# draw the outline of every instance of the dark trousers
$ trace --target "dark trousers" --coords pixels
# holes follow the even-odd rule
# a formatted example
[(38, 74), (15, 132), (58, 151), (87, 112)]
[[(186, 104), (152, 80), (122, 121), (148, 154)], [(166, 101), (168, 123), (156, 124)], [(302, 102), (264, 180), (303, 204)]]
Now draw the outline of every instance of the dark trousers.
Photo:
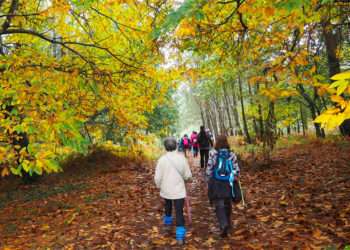
[(214, 200), (215, 210), (216, 214), (220, 227), (220, 229), (224, 229), (226, 227), (231, 227), (231, 216), (232, 210), (231, 199), (229, 198), (225, 199), (220, 199)]
[(200, 164), (201, 168), (206, 168), (207, 166), (209, 155), (209, 149), (200, 149)]
[(185, 222), (183, 213), (184, 203), (184, 199), (177, 199), (173, 200), (165, 199), (165, 215), (167, 216), (171, 216), (172, 214), (172, 206), (174, 203), (176, 218), (176, 226), (184, 226)]
[(196, 158), (198, 155), (198, 147), (193, 147), (193, 156)]

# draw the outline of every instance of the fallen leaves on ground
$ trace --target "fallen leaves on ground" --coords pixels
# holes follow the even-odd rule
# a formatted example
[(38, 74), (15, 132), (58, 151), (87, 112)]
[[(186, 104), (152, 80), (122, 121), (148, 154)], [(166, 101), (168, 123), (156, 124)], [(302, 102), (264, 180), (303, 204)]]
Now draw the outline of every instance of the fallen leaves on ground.
[[(235, 205), (232, 220), (234, 229), (226, 240), (220, 239), (214, 210), (208, 202), (203, 174), (199, 170), (198, 159), (190, 159), (195, 178), (191, 186), (193, 222), (188, 228), (187, 243), (183, 249), (280, 249), (284, 248), (309, 249), (332, 247), (339, 249), (350, 243), (350, 149), (349, 145), (324, 144), (315, 142), (304, 146), (281, 150), (273, 158), (273, 162), (268, 166), (243, 166), (241, 180), (245, 194), (247, 206)], [(162, 207), (158, 192), (153, 183), (153, 165), (148, 162), (137, 162), (101, 157), (88, 174), (66, 175), (50, 177), (36, 185), (39, 190), (48, 190), (55, 188), (56, 192), (47, 192), (42, 198), (38, 197), (17, 196), (2, 206), (0, 214), (0, 247), (5, 249), (180, 249), (174, 240), (175, 226), (166, 232), (162, 226)], [(26, 186), (20, 185), (17, 190), (28, 193)], [(3, 190), (0, 199), (10, 193)], [(66, 190), (61, 188), (68, 183)]]

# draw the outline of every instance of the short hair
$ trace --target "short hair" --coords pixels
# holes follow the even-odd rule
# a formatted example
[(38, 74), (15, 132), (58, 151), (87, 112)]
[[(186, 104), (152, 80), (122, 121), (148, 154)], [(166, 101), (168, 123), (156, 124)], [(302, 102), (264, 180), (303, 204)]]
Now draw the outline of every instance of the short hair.
[(230, 149), (230, 146), (227, 139), (227, 136), (223, 135), (220, 135), (216, 137), (215, 149), (218, 150), (223, 149), (227, 148), (225, 149)]
[(171, 151), (175, 151), (177, 147), (177, 142), (175, 138), (173, 137), (168, 137), (164, 139), (164, 146), (166, 150), (166, 151), (170, 152)]

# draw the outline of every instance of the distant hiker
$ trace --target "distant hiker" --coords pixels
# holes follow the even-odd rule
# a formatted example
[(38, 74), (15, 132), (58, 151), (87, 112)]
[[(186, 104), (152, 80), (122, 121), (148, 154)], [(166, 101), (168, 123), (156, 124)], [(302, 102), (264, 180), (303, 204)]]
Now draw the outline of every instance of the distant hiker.
[(205, 168), (207, 166), (209, 154), (209, 150), (213, 143), (211, 139), (207, 133), (206, 132), (204, 126), (200, 126), (200, 131), (197, 137), (200, 153), (200, 164), (201, 168)]
[(180, 138), (178, 141), (178, 150), (179, 152), (183, 152), (184, 151), (183, 146), (183, 138)]
[(211, 150), (206, 172), (208, 180), (208, 196), (211, 203), (214, 204), (216, 214), (220, 227), (222, 237), (226, 237), (231, 227), (232, 199), (237, 195), (240, 195), (240, 193), (235, 194), (236, 190), (234, 190), (234, 180), (237, 184), (239, 173), (239, 168), (236, 155), (231, 151), (226, 136), (218, 136), (216, 140), (215, 149)]
[(193, 131), (190, 138), (191, 143), (192, 147), (193, 156), (196, 158), (198, 156), (198, 152), (199, 148), (198, 139), (197, 137), (198, 135), (196, 131)]
[(157, 187), (160, 188), (160, 196), (165, 199), (165, 215), (163, 218), (163, 222), (165, 226), (171, 226), (173, 220), (172, 215), (172, 207), (174, 203), (176, 218), (176, 239), (179, 245), (184, 243), (186, 233), (185, 222), (183, 213), (184, 203), (186, 195), (186, 191), (185, 182), (190, 180), (193, 177), (187, 160), (184, 156), (176, 151), (176, 139), (172, 137), (169, 137), (164, 140), (164, 146), (167, 152), (159, 159), (157, 164), (154, 178)]
[(191, 146), (190, 139), (189, 139), (187, 134), (186, 133), (182, 139), (183, 149), (185, 157), (187, 157), (188, 153), (188, 150), (189, 152)]

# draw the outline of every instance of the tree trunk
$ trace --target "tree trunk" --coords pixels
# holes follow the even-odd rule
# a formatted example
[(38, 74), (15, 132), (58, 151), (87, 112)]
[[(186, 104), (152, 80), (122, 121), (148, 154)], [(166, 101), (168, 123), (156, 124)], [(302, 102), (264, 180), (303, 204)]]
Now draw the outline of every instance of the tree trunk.
[(225, 82), (222, 86), (223, 88), (223, 92), (224, 98), (225, 108), (227, 115), (229, 126), (229, 133), (232, 137), (233, 135), (233, 124), (231, 116), (230, 107), (230, 105), (227, 92), (226, 84)]
[[(306, 93), (304, 88), (303, 85), (299, 84), (298, 86), (297, 84), (297, 90), (302, 96), (304, 98), (308, 105), (307, 106), (310, 110), (313, 121), (314, 120), (320, 112), (317, 107), (315, 103), (310, 96)], [(325, 137), (325, 133), (324, 131), (318, 123), (314, 123), (315, 130), (316, 134), (316, 136), (320, 138), (324, 138)]]
[[(259, 129), (259, 139), (262, 140), (263, 140), (264, 132), (264, 127), (263, 116), (261, 103), (259, 101), (258, 106), (258, 111), (259, 119), (258, 117)], [(257, 84), (256, 87), (256, 91), (257, 95), (259, 91), (259, 86), (261, 85)]]
[(198, 105), (200, 109), (201, 116), (202, 124), (204, 127), (208, 127), (208, 124), (206, 124), (206, 121), (204, 117), (204, 113), (203, 108), (201, 103), (198, 104), (200, 105)]
[(275, 106), (273, 102), (270, 102), (269, 104), (268, 111), (268, 115), (265, 124), (265, 131), (263, 143), (264, 147), (264, 153), (265, 161), (266, 159), (269, 163), (270, 159), (271, 153), (274, 148), (275, 142), (275, 129), (276, 131), (275, 124), (276, 124), (275, 119)]
[(212, 123), (212, 128), (211, 130), (214, 134), (214, 136), (217, 136), (219, 132), (218, 129), (217, 116), (216, 118), (215, 109), (213, 113), (211, 102), (209, 102), (208, 114), (209, 114), (211, 125)]
[(226, 135), (226, 131), (224, 117), (224, 113), (220, 104), (221, 104), (217, 98), (214, 98), (213, 101), (218, 119), (218, 123), (219, 134)]
[[(253, 116), (253, 125), (255, 134), (255, 138), (258, 137), (259, 131), (258, 133), (258, 128), (256, 118), (257, 117)], [(248, 82), (248, 87), (250, 99), (250, 105), (252, 106), (254, 105), (253, 100), (253, 95), (251, 87), (249, 83)]]
[(306, 136), (307, 126), (307, 121), (304, 113), (303, 110), (302, 104), (300, 104), (300, 114), (302, 125), (303, 136)]
[(231, 81), (232, 93), (232, 107), (233, 115), (235, 126), (236, 130), (235, 128), (236, 134), (237, 134), (241, 136), (243, 134), (239, 118), (238, 108), (237, 97), (235, 90), (235, 82), (233, 81)]
[(242, 115), (243, 124), (244, 132), (246, 137), (247, 143), (251, 144), (251, 139), (249, 133), (247, 124), (245, 111), (244, 106), (243, 94), (242, 85), (241, 77), (242, 76), (238, 75), (238, 80), (240, 96), (241, 107)]

